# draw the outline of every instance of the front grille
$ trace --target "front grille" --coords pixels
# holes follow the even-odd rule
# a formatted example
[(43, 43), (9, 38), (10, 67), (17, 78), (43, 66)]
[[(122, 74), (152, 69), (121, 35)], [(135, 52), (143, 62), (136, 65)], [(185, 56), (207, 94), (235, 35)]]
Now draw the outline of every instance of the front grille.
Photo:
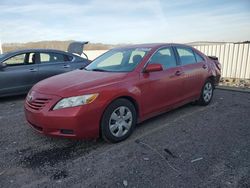
[(38, 98), (36, 99), (35, 99), (31, 101), (26, 100), (27, 105), (31, 108), (31, 109), (36, 110), (38, 111), (43, 109), (43, 107), (45, 107), (47, 103), (50, 103), (48, 102), (52, 99), (44, 98)]
[(66, 129), (62, 129), (59, 131), (63, 134), (67, 134), (70, 135), (74, 134), (74, 131), (72, 130)]

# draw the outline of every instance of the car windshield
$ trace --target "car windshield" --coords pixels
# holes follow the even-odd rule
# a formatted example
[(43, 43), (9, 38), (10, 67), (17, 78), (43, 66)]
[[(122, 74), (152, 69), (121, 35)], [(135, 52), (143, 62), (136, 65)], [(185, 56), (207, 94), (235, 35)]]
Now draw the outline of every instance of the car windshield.
[(152, 48), (132, 48), (128, 49), (114, 49), (109, 51), (97, 58), (89, 65), (84, 69), (90, 71), (115, 72), (129, 72), (134, 70), (137, 65), (141, 62), (143, 58), (151, 49)]

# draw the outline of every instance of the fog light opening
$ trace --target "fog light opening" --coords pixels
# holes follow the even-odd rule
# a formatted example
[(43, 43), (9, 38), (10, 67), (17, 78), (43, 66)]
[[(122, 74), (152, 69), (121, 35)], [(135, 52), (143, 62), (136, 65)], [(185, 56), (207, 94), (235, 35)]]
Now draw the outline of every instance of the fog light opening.
[(73, 135), (74, 133), (74, 131), (72, 130), (66, 129), (62, 129), (59, 131), (63, 134)]

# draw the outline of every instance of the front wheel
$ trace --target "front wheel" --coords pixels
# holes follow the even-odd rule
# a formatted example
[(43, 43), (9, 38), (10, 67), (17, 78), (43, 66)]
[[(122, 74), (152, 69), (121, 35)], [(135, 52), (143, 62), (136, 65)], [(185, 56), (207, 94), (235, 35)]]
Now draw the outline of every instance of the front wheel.
[(199, 101), (199, 104), (204, 106), (209, 104), (211, 101), (213, 96), (214, 86), (212, 81), (211, 80), (207, 80), (204, 85), (202, 89), (200, 97), (198, 103)]
[(134, 106), (129, 100), (125, 99), (117, 99), (108, 106), (103, 115), (102, 122), (101, 120), (101, 125), (102, 137), (106, 140), (113, 143), (122, 141), (129, 137), (133, 131), (133, 130), (135, 126), (137, 117), (136, 116), (136, 111)]

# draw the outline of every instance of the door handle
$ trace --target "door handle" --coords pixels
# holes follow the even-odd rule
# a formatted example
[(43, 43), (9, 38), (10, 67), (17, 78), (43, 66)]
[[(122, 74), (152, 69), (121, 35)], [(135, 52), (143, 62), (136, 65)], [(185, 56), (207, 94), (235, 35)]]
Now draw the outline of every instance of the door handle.
[(183, 72), (179, 70), (174, 73), (176, 74), (174, 75), (179, 76), (183, 74)]
[(37, 72), (37, 69), (33, 68), (32, 68), (28, 70), (30, 70), (30, 72)]
[(70, 68), (70, 65), (64, 65), (63, 68)]
[(206, 64), (205, 63), (202, 67), (203, 69), (207, 69), (208, 68)]

